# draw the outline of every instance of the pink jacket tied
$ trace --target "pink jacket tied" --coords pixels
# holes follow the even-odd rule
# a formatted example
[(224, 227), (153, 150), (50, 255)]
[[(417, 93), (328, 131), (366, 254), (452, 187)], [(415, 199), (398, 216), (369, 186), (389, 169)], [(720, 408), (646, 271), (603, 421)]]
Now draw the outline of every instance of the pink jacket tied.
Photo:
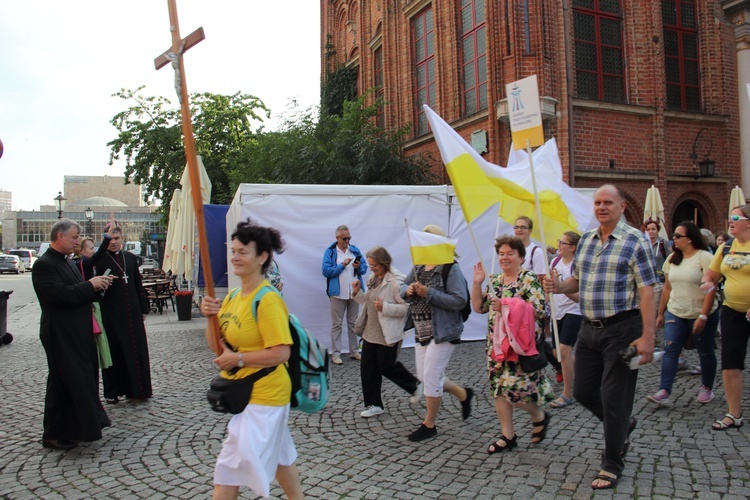
[(496, 312), (492, 339), (493, 347), (491, 355), (494, 361), (499, 362), (511, 361), (518, 362), (518, 355), (531, 356), (538, 354), (536, 346), (536, 320), (533, 305), (519, 298), (501, 298), (501, 314)]

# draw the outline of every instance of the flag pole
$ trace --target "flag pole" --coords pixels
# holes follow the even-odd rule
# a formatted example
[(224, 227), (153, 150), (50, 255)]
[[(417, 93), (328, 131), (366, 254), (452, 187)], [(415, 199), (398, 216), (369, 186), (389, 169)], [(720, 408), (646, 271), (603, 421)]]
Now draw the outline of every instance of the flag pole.
[[(493, 251), (494, 249), (494, 243), (497, 239), (498, 237), (501, 218), (498, 214), (496, 225), (496, 229), (493, 242)], [(496, 259), (493, 258), (492, 261), (490, 274), (494, 274), (494, 270)]]
[[(537, 188), (531, 148), (529, 139), (527, 139), (526, 144), (532, 183), (534, 193), (536, 213), (540, 234), (540, 241), (542, 245), (543, 253), (547, 254), (547, 248), (542, 215)], [(557, 347), (557, 360), (561, 363), (561, 353), (558, 329), (556, 319), (556, 309), (553, 294), (547, 294), (547, 299), (550, 305), (551, 311), (551, 315), (550, 322), (552, 326), (555, 343)], [(543, 259), (545, 270), (545, 275), (551, 279), (548, 258)]]
[(411, 248), (412, 250), (412, 245), (410, 236), (408, 223), (407, 218), (404, 218), (405, 225), (406, 229), (407, 238), (409, 246), (409, 251), (412, 262), (413, 267), (414, 281), (418, 283), (417, 274), (417, 267), (414, 261), (414, 257)]

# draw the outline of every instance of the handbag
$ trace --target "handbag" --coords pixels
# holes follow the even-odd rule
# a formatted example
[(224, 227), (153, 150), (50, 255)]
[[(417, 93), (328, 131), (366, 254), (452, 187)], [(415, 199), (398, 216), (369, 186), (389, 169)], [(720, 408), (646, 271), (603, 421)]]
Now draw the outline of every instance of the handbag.
[(519, 364), (523, 372), (528, 374), (529, 373), (541, 370), (547, 366), (548, 362), (547, 358), (544, 352), (544, 337), (541, 335), (536, 338), (536, 345), (538, 353), (535, 355), (529, 356), (519, 355)]
[(253, 387), (255, 382), (272, 372), (276, 367), (264, 368), (246, 377), (234, 380), (226, 379), (218, 375), (211, 382), (208, 390), (206, 396), (212, 410), (221, 413), (239, 414), (243, 411), (249, 402), (252, 394)]

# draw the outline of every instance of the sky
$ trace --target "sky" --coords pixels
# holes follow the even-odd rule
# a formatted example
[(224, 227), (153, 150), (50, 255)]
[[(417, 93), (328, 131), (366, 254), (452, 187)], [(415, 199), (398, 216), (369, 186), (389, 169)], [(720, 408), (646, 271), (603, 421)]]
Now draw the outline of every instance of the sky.
[[(117, 137), (117, 129), (109, 123), (112, 117), (131, 105), (112, 93), (145, 85), (141, 95), (162, 95), (178, 107), (171, 65), (155, 71), (153, 60), (171, 46), (167, 0), (131, 0), (124, 2), (85, 0), (64, 3), (57, 0), (22, 1), (0, 0), (0, 139), (5, 147), (0, 163), (0, 190), (13, 192), (13, 210), (38, 210), (40, 205), (53, 205), (65, 175), (124, 176), (124, 161), (110, 166), (108, 142)], [(255, 0), (177, 0), (180, 34), (183, 38), (202, 25), (207, 37), (184, 54), (188, 93), (207, 92), (230, 95), (238, 91), (259, 97), (273, 113), (265, 128), (272, 129), (294, 100), (303, 110), (318, 103), (320, 75), (320, 13), (318, 0), (289, 0), (270, 2)]]

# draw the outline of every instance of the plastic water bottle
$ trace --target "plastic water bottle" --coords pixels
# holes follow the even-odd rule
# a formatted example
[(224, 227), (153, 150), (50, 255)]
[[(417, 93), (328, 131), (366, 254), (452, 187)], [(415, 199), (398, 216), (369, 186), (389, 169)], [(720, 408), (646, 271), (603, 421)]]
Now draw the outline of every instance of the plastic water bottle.
[[(642, 357), (641, 355), (634, 355), (630, 360), (628, 364), (630, 369), (633, 370), (639, 369), (641, 365), (640, 364)], [(664, 354), (664, 351), (658, 351), (653, 353), (653, 357), (652, 362), (657, 362), (661, 360)]]

